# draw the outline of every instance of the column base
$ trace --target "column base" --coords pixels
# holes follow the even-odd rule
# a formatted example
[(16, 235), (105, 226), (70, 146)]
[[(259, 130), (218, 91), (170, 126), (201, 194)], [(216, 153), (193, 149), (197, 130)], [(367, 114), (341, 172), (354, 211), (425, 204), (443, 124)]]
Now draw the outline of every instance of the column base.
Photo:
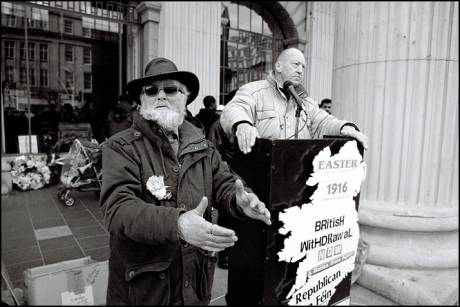
[(367, 201), (359, 209), (359, 220), (362, 239), (369, 245), (366, 262), (360, 273), (357, 284), (397, 304), (406, 305), (454, 305), (458, 303), (458, 208), (416, 206), (371, 202)]
[[(387, 268), (386, 267), (367, 264), (363, 267), (360, 277), (357, 281), (357, 284), (388, 300), (386, 304), (390, 305), (394, 302), (399, 305), (454, 305), (458, 304), (458, 269), (444, 269), (426, 270)], [(369, 301), (364, 303), (374, 304), (378, 303)], [(363, 291), (355, 293), (355, 297)], [(385, 300), (378, 299), (381, 301), (385, 302)], [(366, 298), (373, 298), (369, 296)]]

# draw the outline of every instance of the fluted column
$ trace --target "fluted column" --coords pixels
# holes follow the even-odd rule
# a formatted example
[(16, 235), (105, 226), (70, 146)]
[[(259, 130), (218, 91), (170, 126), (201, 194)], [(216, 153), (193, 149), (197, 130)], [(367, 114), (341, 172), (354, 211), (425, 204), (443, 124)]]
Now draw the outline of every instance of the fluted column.
[(202, 101), (205, 95), (212, 95), (217, 99), (219, 96), (220, 47), (221, 11), (221, 4), (219, 1), (213, 2), (189, 2), (175, 1), (171, 2), (165, 1), (162, 5), (159, 40), (159, 55), (167, 57), (174, 61), (180, 70), (187, 70), (196, 74), (200, 81), (200, 90), (198, 96), (193, 103), (187, 107), (194, 114), (198, 112), (203, 106)]
[[(370, 244), (367, 263), (359, 282), (401, 304), (440, 303), (449, 303), (452, 298), (452, 291), (458, 292), (458, 148), (458, 2), (337, 2), (333, 78), (333, 113), (340, 118), (353, 120), (370, 139), (370, 149), (364, 154), (368, 164), (368, 176), (362, 188), (359, 215), (363, 238)], [(431, 282), (427, 274), (456, 274), (453, 282), (448, 277), (441, 296), (420, 295), (425, 291), (410, 291), (418, 286), (410, 282), (403, 283), (396, 289), (382, 283), (386, 269), (398, 269), (412, 278)], [(387, 271), (388, 276), (396, 276), (394, 272)], [(426, 289), (425, 294), (435, 288)]]
[(139, 69), (134, 69), (138, 75), (134, 77), (136, 78), (143, 76), (144, 69), (147, 63), (152, 59), (158, 56), (159, 46), (159, 31), (160, 15), (162, 8), (162, 3), (158, 1), (142, 1), (136, 8), (137, 13), (138, 13), (141, 26), (140, 33), (139, 47), (140, 55)]
[(307, 2), (307, 40), (305, 54), (307, 64), (306, 73), (306, 87), (310, 96), (318, 102), (325, 98), (331, 98), (332, 92), (332, 74), (334, 50), (335, 11), (336, 2)]

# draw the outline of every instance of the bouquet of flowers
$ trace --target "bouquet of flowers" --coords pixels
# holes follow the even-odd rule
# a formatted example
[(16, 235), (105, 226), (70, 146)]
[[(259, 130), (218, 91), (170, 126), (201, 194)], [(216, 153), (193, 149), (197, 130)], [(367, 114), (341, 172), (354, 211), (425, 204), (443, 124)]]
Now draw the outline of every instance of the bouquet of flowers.
[(11, 172), (13, 184), (20, 188), (22, 190), (28, 190), (32, 189), (35, 190), (39, 189), (43, 187), (50, 182), (51, 172), (45, 161), (40, 158), (36, 156), (23, 156), (16, 157), (12, 163), (12, 168)]

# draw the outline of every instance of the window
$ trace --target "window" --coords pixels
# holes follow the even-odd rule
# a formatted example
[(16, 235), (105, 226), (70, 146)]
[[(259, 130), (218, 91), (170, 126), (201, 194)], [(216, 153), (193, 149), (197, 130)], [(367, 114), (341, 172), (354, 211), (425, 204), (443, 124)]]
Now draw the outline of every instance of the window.
[(65, 58), (67, 62), (73, 62), (73, 46), (69, 45), (66, 45), (65, 48)]
[(82, 33), (84, 37), (91, 37), (91, 29), (87, 28), (82, 28)]
[(14, 58), (15, 50), (15, 42), (13, 41), (5, 41), (5, 56), (8, 58)]
[(282, 37), (274, 36), (269, 27), (266, 20), (253, 8), (251, 2), (244, 2), (245, 4), (239, 2), (221, 1), (221, 16), (222, 20), (221, 35), (221, 56), (220, 71), (221, 75), (220, 88), (220, 97), (221, 103), (226, 103), (229, 97), (230, 91), (238, 88), (242, 85), (251, 81), (262, 79), (273, 69), (273, 60), (278, 52), (283, 49), (283, 41)]
[(2, 14), (2, 26), (15, 27), (16, 25), (16, 16), (8, 15), (7, 15)]
[(6, 66), (5, 69), (5, 77), (7, 81), (9, 81), (13, 82), (14, 80), (14, 67), (10, 66)]
[(73, 73), (69, 71), (65, 71), (65, 85), (67, 89), (73, 89)]
[[(29, 60), (33, 60), (35, 57), (35, 43), (29, 43), (28, 46)], [(21, 59), (25, 59), (25, 44), (26, 43), (22, 42), (20, 44), (20, 57)]]
[(86, 64), (91, 64), (91, 49), (88, 47), (83, 47), (83, 63)]
[(84, 75), (84, 89), (87, 90), (85, 89), (91, 90), (92, 88), (92, 77), (91, 73), (87, 72), (85, 72)]
[(20, 57), (21, 59), (25, 59), (25, 44), (24, 42), (20, 42)]
[(69, 20), (64, 20), (64, 33), (71, 34), (73, 34), (73, 22)]
[(26, 77), (27, 77), (26, 74), (26, 68), (20, 68), (20, 84), (25, 85), (27, 84)]
[(30, 86), (32, 86), (36, 85), (35, 78), (35, 69), (31, 68), (29, 68), (29, 78)]
[(40, 72), (40, 86), (43, 87), (48, 87), (48, 70), (46, 69), (41, 69)]
[(46, 61), (44, 62), (48, 61), (48, 44), (40, 44), (40, 60), (42, 61)]
[(29, 60), (30, 60), (33, 59), (31, 60), (35, 59), (35, 43), (30, 43), (28, 44)]

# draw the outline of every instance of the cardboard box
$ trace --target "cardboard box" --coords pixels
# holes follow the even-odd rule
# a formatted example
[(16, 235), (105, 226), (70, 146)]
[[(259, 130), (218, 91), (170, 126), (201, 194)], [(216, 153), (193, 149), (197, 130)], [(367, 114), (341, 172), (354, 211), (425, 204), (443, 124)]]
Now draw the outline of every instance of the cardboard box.
[(28, 269), (24, 271), (24, 276), (27, 304), (30, 305), (105, 305), (108, 279), (108, 261), (98, 262), (93, 260), (90, 256), (82, 258)]

